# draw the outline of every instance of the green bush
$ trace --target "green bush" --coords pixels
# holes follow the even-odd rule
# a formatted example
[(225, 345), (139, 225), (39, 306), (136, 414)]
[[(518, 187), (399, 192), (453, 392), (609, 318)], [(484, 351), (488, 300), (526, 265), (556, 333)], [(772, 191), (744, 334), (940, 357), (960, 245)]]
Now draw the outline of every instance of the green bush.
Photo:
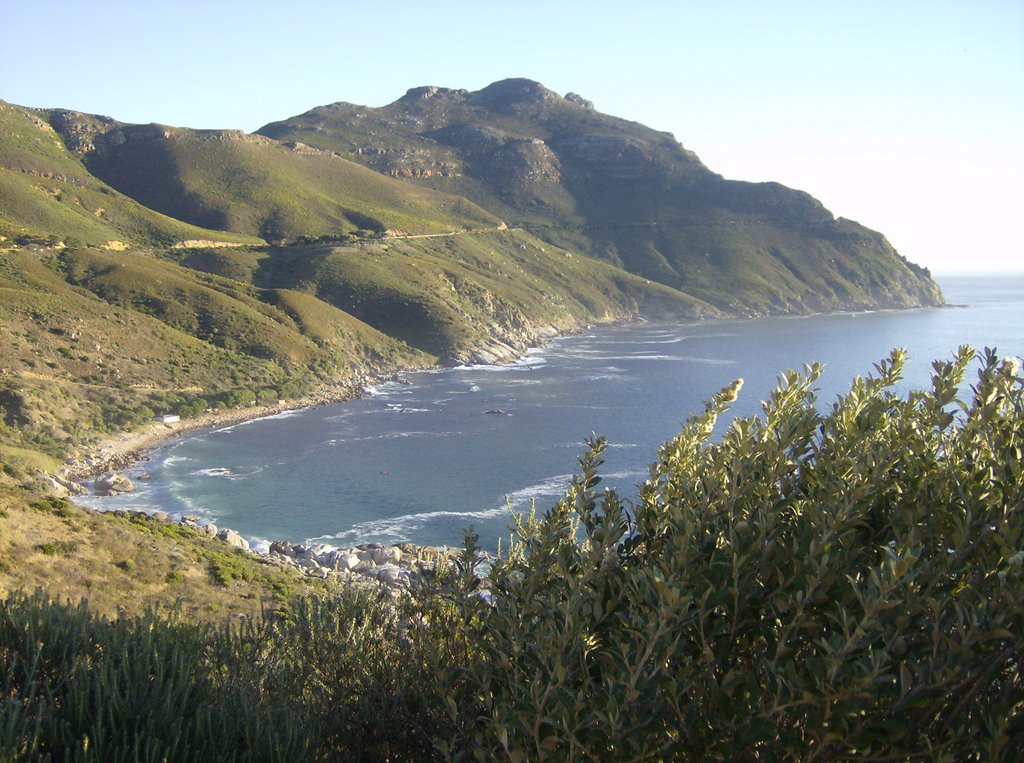
[(461, 729), (453, 749), (471, 750), (479, 760), (791, 759), (1010, 760), (1024, 743), (1024, 468), (1024, 397), (1018, 365), (986, 350), (969, 400), (958, 399), (958, 388), (975, 353), (963, 347), (951, 363), (934, 363), (932, 389), (900, 397), (893, 393), (905, 356), (896, 350), (871, 378), (858, 378), (826, 414), (816, 410), (817, 365), (785, 376), (758, 418), (736, 418), (715, 441), (715, 424), (739, 391), (739, 382), (717, 394), (675, 439), (663, 445), (634, 506), (625, 504), (614, 492), (597, 490), (604, 440), (595, 437), (565, 498), (542, 518), (521, 519), (513, 546), (492, 567), (494, 603), (465, 618), (480, 649), (471, 665), (448, 678), (446, 691), (463, 705), (450, 713)]
[(67, 556), (73, 553), (78, 547), (78, 542), (74, 541), (52, 541), (41, 544), (36, 547), (39, 551), (45, 555), (56, 556)]
[(466, 657), (460, 629), (452, 620), (452, 610), (437, 599), (420, 604), (397, 604), (383, 591), (350, 586), (332, 596), (300, 599), (288, 611), (286, 617), (259, 620), (243, 625), (239, 638), (224, 643), (229, 651), (218, 660), (224, 664), (253, 667), (250, 681), (266, 696), (283, 698), (306, 721), (311, 745), (319, 752), (316, 759), (344, 761), (423, 761), (436, 758), (435, 738), (449, 739), (455, 734), (446, 712), (444, 694), (435, 678), (436, 672), (450, 669)]
[(234, 677), (244, 667), (210, 661), (211, 647), (219, 638), (232, 638), (205, 627), (172, 624), (149, 615), (137, 619), (110, 621), (92, 616), (84, 605), (55, 605), (38, 594), (32, 597), (17, 596), (0, 603), (0, 760), (151, 761), (305, 760), (309, 752), (301, 716), (289, 714), (271, 698), (261, 698), (248, 683), (235, 682)]
[(17, 595), (0, 603), (0, 760), (155, 761), (339, 761), (428, 760), (435, 757), (434, 736), (452, 737), (442, 694), (432, 679), (437, 666), (454, 664), (450, 633), (437, 602), (413, 615), (382, 592), (346, 587), (330, 597), (298, 599), (285, 617), (271, 615), (221, 628), (180, 624), (148, 614), (139, 618), (110, 621), (91, 615), (86, 605), (57, 605), (40, 596)]

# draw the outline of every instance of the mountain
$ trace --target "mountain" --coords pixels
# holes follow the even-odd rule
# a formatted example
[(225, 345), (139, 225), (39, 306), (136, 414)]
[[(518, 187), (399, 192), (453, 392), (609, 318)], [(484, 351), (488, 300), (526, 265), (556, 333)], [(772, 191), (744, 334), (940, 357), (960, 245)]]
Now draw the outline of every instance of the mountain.
[(598, 112), (588, 100), (571, 93), (563, 97), (530, 80), (510, 78), (474, 92), (434, 87), (419, 87), (382, 109), (337, 102), (261, 128), (258, 134), (284, 141), (295, 141), (345, 156), (381, 173), (468, 198), (498, 216), (511, 227), (524, 228), (547, 242), (612, 263), (633, 273), (680, 290), (736, 315), (941, 304), (941, 295), (927, 272), (902, 258), (881, 235), (849, 220), (838, 219), (809, 194), (776, 184), (729, 181), (714, 173), (669, 134)]
[(493, 362), (512, 359), (542, 338), (596, 321), (653, 316), (700, 318), (724, 314), (699, 299), (541, 241), (526, 231), (508, 231), (499, 217), (466, 199), (383, 175), (331, 152), (233, 132), (125, 124), (112, 119), (62, 110), (40, 110), (0, 104), (0, 482), (35, 479), (31, 475), (58, 470), (61, 461), (111, 433), (138, 426), (161, 412), (191, 417), (207, 409), (313, 395), (320, 401), (350, 394), (352, 387), (402, 368), (461, 362)]
[(833, 216), (809, 195), (779, 185), (724, 181), (670, 135), (600, 113), (578, 95), (562, 97), (529, 80), (505, 80), (477, 92), (418, 87), (383, 109), (337, 103), (264, 128), (258, 133), (127, 124), (106, 116), (0, 104), (0, 482), (28, 479), (107, 434), (132, 428), (162, 412), (190, 417), (206, 409), (305, 396), (305, 400), (336, 398), (366, 379), (413, 366), (510, 360), (544, 337), (599, 321), (645, 318), (687, 319), (938, 304), (943, 298), (926, 271), (901, 258), (879, 234)]

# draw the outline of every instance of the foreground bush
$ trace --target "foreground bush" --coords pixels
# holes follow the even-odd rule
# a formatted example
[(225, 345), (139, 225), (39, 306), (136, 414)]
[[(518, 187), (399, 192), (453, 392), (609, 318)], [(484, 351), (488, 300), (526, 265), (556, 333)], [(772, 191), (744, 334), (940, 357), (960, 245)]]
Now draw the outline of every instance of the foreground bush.
[[(994, 760), (1015, 758), (1024, 742), (1024, 526), (1024, 395), (1017, 365), (985, 352), (969, 401), (958, 400), (957, 390), (975, 353), (963, 348), (952, 363), (935, 363), (932, 389), (899, 397), (891, 390), (901, 371), (903, 352), (897, 352), (823, 414), (816, 409), (817, 366), (786, 375), (758, 418), (736, 418), (717, 442), (711, 439), (716, 423), (738, 392), (739, 383), (721, 392), (661, 450), (634, 507), (597, 488), (604, 440), (594, 439), (566, 498), (542, 518), (523, 520), (511, 550), (492, 567), (494, 604), (474, 626), (482, 653), (451, 682), (450, 691), (468, 698), (453, 719), (461, 725), (460, 747), (484, 759), (536, 760), (745, 759)], [(477, 713), (465, 713), (471, 696)]]
[(0, 603), (0, 761), (250, 761), (341, 761), (426, 760), (435, 754), (433, 738), (452, 736), (442, 696), (432, 681), (434, 666), (453, 663), (454, 656), (443, 651), (450, 642), (446, 629), (417, 625), (378, 594), (358, 589), (341, 589), (331, 598), (299, 600), (286, 617), (270, 616), (229, 628), (175, 624), (152, 616), (112, 621), (91, 615), (85, 605), (56, 605), (39, 596), (17, 596)]
[(302, 726), (244, 686), (228, 685), (208, 661), (208, 648), (214, 633), (209, 628), (168, 623), (149, 615), (133, 620), (110, 621), (91, 615), (85, 605), (54, 605), (39, 595), (15, 597), (0, 604), (0, 760), (151, 761), (302, 759), (308, 748)]

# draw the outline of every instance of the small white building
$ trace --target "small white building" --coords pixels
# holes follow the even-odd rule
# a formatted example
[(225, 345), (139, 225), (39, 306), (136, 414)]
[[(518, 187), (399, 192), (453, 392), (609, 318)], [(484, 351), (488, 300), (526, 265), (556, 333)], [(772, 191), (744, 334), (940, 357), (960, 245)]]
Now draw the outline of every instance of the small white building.
[(164, 415), (157, 417), (158, 421), (164, 424), (171, 424), (176, 423), (180, 421), (180, 415)]

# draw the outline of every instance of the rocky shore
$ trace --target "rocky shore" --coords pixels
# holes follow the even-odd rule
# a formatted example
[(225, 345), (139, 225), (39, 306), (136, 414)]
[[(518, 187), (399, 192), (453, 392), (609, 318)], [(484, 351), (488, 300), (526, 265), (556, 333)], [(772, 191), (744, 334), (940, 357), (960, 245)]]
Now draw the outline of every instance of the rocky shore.
[[(432, 578), (440, 568), (447, 567), (462, 557), (462, 550), (443, 547), (421, 546), (410, 543), (391, 545), (368, 543), (349, 548), (338, 548), (325, 544), (308, 545), (281, 540), (272, 541), (266, 551), (252, 548), (246, 539), (230, 528), (221, 528), (194, 515), (185, 515), (175, 519), (164, 512), (145, 513), (116, 510), (111, 515), (124, 517), (137, 514), (158, 522), (172, 522), (195, 531), (198, 535), (221, 541), (266, 563), (291, 569), (305, 578), (334, 579), (340, 582), (378, 586), (395, 594), (416, 589), (425, 579)], [(486, 564), (490, 558), (482, 553), (476, 561)]]

